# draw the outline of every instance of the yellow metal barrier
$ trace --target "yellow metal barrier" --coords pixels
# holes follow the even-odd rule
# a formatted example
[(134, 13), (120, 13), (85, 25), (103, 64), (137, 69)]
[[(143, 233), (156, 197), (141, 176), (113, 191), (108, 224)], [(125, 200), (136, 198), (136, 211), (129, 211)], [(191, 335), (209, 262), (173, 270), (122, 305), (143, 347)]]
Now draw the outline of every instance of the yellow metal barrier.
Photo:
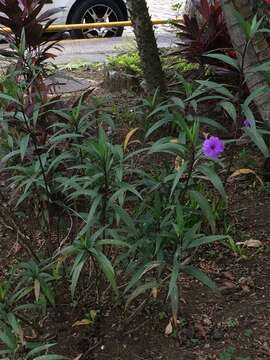
[[(104, 22), (92, 23), (74, 24), (56, 25), (52, 25), (48, 27), (47, 31), (52, 32), (64, 31), (77, 30), (84, 30), (97, 28), (108, 27), (106, 28), (117, 27), (132, 27), (132, 22), (130, 21), (120, 21), (118, 22)], [(181, 22), (183, 18), (179, 18), (177, 19), (170, 19), (164, 20), (160, 19), (152, 20), (152, 24), (155, 25), (161, 25), (168, 24), (173, 21), (176, 22)], [(2, 30), (8, 32), (12, 31), (8, 28), (3, 28)]]

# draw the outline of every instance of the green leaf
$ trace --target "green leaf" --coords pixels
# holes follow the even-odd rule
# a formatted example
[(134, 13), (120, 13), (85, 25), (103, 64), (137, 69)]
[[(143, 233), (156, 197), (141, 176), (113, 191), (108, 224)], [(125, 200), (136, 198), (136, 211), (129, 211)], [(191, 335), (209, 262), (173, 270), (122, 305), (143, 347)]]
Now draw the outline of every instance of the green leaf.
[(30, 136), (31, 135), (26, 135), (21, 139), (20, 144), (20, 148), (21, 160), (23, 161), (25, 155), (28, 147)]
[(15, 351), (17, 347), (17, 342), (16, 337), (11, 331), (8, 327), (5, 326), (0, 323), (0, 328), (4, 329), (2, 330), (0, 330), (0, 339), (10, 350)]
[(237, 61), (237, 60), (230, 57), (226, 55), (222, 54), (217, 54), (209, 53), (205, 55), (204, 56), (219, 60), (233, 67), (239, 71), (240, 71)]
[(170, 294), (171, 305), (173, 317), (175, 319), (177, 319), (177, 315), (179, 306), (179, 291), (178, 286), (176, 283), (174, 287), (172, 287)]
[(179, 274), (180, 268), (180, 264), (178, 258), (178, 256), (175, 256), (174, 262), (171, 274), (170, 280), (168, 293), (167, 297), (170, 297), (173, 292), (175, 291), (174, 288), (177, 287), (177, 282)]
[(185, 110), (185, 104), (183, 100), (178, 97), (173, 96), (171, 99), (175, 105), (181, 109), (181, 110)]
[(216, 228), (215, 219), (214, 215), (208, 201), (205, 196), (200, 193), (197, 191), (190, 191), (191, 198), (197, 203), (202, 211), (202, 212), (208, 221), (211, 227), (212, 232), (215, 233)]
[(21, 330), (21, 328), (15, 316), (12, 312), (11, 312), (7, 314), (8, 321), (10, 325), (11, 326), (14, 333), (14, 334), (18, 335)]
[(195, 278), (205, 285), (213, 290), (217, 290), (217, 286), (216, 283), (209, 278), (208, 275), (203, 272), (196, 267), (189, 265), (182, 267), (182, 271)]
[(246, 127), (245, 129), (244, 127), (244, 132), (250, 137), (253, 142), (258, 148), (261, 151), (265, 158), (269, 157), (270, 155), (270, 151), (263, 138), (259, 132), (257, 131), (256, 127)]
[(121, 240), (109, 239), (103, 239), (96, 242), (97, 247), (98, 246), (102, 246), (107, 245), (112, 246), (129, 247), (130, 249), (131, 245)]
[(162, 111), (163, 111), (167, 110), (170, 106), (169, 104), (165, 104), (165, 105), (160, 106), (153, 110), (147, 117), (148, 118), (149, 118), (158, 113)]
[(1, 162), (3, 163), (9, 160), (15, 156), (19, 155), (20, 154), (20, 150), (15, 150), (8, 153), (8, 154), (1, 158)]
[(176, 187), (184, 173), (186, 171), (187, 165), (185, 162), (180, 168), (175, 175), (174, 181), (171, 189), (170, 198), (171, 198), (174, 192)]
[(82, 228), (77, 237), (79, 238), (85, 234), (90, 228), (92, 225), (94, 221), (94, 216), (96, 215), (96, 211), (102, 199), (102, 195), (98, 195), (94, 200), (91, 207), (88, 215), (86, 221), (86, 225)]
[(95, 257), (100, 267), (104, 273), (106, 277), (107, 278), (116, 294), (117, 296), (118, 294), (118, 288), (116, 282), (115, 272), (113, 267), (109, 259), (101, 252), (99, 252), (94, 249), (91, 250), (91, 251)]
[(21, 106), (22, 106), (21, 102), (20, 102), (15, 98), (13, 98), (13, 97), (3, 93), (0, 93), (0, 100), (4, 100), (8, 102), (9, 103), (13, 103), (13, 102), (18, 105)]
[(212, 243), (216, 241), (220, 241), (228, 239), (230, 237), (223, 235), (211, 235), (209, 236), (204, 236), (196, 239), (192, 241), (188, 244), (187, 249), (196, 248), (202, 245), (208, 244)]
[(248, 107), (254, 100), (257, 97), (265, 93), (270, 91), (269, 87), (264, 86), (259, 88), (258, 88), (251, 92), (251, 93), (245, 100), (243, 104), (244, 107)]
[(34, 349), (29, 352), (28, 353), (25, 357), (26, 360), (31, 358), (32, 356), (37, 354), (43, 351), (47, 351), (50, 348), (58, 344), (54, 343), (50, 343), (52, 344), (47, 344), (36, 347)]
[(130, 295), (127, 299), (125, 308), (126, 306), (126, 309), (129, 305), (135, 298), (144, 293), (148, 290), (155, 288), (156, 288), (159, 286), (157, 282), (155, 281), (151, 281), (137, 287)]
[(66, 357), (61, 355), (49, 354), (47, 355), (42, 355), (34, 358), (33, 360), (70, 360), (70, 359)]
[(53, 136), (49, 139), (50, 143), (55, 143), (60, 142), (65, 140), (69, 140), (81, 138), (82, 136), (82, 135), (74, 133), (67, 133), (65, 134), (64, 134)]
[(49, 284), (44, 280), (40, 278), (39, 280), (41, 288), (43, 293), (46, 297), (52, 306), (56, 305), (55, 304), (55, 300), (54, 297), (53, 292)]
[(241, 28), (244, 33), (247, 40), (250, 38), (250, 26), (251, 28), (250, 22), (245, 20), (239, 12), (230, 4), (226, 4), (225, 6), (229, 6), (231, 11), (235, 14), (234, 15), (238, 21), (239, 24)]
[(124, 291), (124, 293), (128, 292), (143, 276), (145, 274), (155, 268), (159, 266), (162, 263), (154, 261), (152, 262), (150, 262), (142, 266), (132, 277), (128, 285)]
[(136, 228), (133, 220), (126, 210), (119, 206), (115, 204), (112, 204), (111, 206), (115, 211), (119, 217), (126, 225), (129, 229), (130, 232), (131, 230), (133, 234), (135, 234), (137, 233), (137, 229)]
[(197, 117), (198, 121), (199, 119), (200, 124), (205, 124), (214, 129), (217, 129), (223, 131), (224, 133), (228, 133), (228, 130), (218, 122), (214, 120), (207, 117), (201, 116)]
[(182, 145), (181, 144), (167, 143), (162, 143), (158, 142), (154, 144), (153, 144), (149, 151), (149, 154), (160, 152), (159, 153), (165, 152), (163, 153), (169, 153), (174, 155), (178, 155), (182, 156), (185, 152), (186, 148)]
[(229, 98), (234, 100), (235, 96), (226, 88), (226, 85), (207, 80), (197, 80), (196, 82), (205, 87), (216, 92)]
[(74, 298), (75, 292), (80, 275), (81, 272), (86, 260), (86, 258), (85, 258), (79, 262), (74, 268), (73, 266), (72, 273), (71, 286), (71, 290), (72, 298)]
[(220, 178), (213, 169), (206, 165), (199, 165), (197, 168), (197, 170), (207, 177), (209, 180), (220, 194), (225, 202), (226, 200), (227, 202), (227, 195), (224, 188), (223, 184)]
[(257, 65), (253, 67), (249, 70), (251, 73), (256, 72), (269, 72), (270, 70), (270, 61), (266, 61), (268, 62), (265, 62), (261, 64)]
[(263, 17), (258, 20), (257, 19), (257, 14), (253, 17), (250, 27), (250, 31), (249, 35), (251, 40), (254, 36), (255, 36), (259, 29), (261, 25), (264, 20), (264, 17)]
[(223, 101), (218, 104), (228, 113), (228, 114), (234, 122), (235, 122), (237, 118), (237, 114), (234, 104), (230, 102), (226, 101)]

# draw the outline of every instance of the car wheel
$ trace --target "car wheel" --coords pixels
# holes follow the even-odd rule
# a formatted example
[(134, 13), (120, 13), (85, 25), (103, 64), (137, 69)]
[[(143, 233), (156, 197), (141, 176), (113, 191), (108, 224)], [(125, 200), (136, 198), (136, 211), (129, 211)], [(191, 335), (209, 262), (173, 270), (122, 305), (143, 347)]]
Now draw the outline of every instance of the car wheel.
[[(114, 0), (85, 0), (78, 4), (72, 12), (71, 17), (70, 23), (85, 23), (108, 22), (125, 21), (125, 15), (121, 9)], [(121, 36), (123, 32), (123, 28), (116, 27), (112, 28), (102, 27), (104, 28), (100, 28), (81, 30), (77, 30), (71, 31), (71, 36), (74, 37), (92, 38), (95, 37), (108, 37)]]

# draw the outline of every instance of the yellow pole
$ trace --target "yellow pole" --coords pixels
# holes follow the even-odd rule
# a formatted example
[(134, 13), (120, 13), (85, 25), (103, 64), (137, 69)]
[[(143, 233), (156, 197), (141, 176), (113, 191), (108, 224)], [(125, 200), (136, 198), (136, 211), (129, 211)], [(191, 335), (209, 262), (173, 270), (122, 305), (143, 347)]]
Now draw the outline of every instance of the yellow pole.
[[(82, 30), (98, 28), (107, 27), (107, 28), (116, 27), (131, 27), (132, 25), (131, 21), (120, 21), (118, 22), (106, 22), (92, 23), (74, 24), (56, 25), (52, 25), (48, 27), (47, 31), (52, 32), (64, 31), (75, 30)], [(152, 20), (152, 24), (155, 25), (159, 25), (168, 24), (173, 21), (180, 22), (183, 20), (179, 18), (177, 19), (169, 19), (165, 20), (159, 19)], [(8, 28), (3, 28), (2, 30), (7, 32), (11, 32), (12, 31)]]

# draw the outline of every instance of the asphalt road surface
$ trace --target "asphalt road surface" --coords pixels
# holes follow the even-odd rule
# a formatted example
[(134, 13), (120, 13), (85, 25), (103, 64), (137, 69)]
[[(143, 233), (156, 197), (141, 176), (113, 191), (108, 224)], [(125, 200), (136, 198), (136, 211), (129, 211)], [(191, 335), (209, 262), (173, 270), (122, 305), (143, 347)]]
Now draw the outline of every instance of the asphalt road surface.
[[(131, 27), (126, 28), (121, 38), (81, 40), (66, 40), (62, 42), (63, 50), (56, 58), (55, 62), (59, 64), (92, 62), (101, 62), (105, 61), (107, 56), (122, 53), (136, 48), (133, 32)], [(183, 0), (147, 0), (150, 16), (151, 14), (152, 19), (169, 19), (176, 16), (176, 12), (172, 9), (172, 5)], [(172, 47), (175, 42), (175, 34), (171, 27), (167, 25), (154, 27), (158, 45), (160, 47)]]

